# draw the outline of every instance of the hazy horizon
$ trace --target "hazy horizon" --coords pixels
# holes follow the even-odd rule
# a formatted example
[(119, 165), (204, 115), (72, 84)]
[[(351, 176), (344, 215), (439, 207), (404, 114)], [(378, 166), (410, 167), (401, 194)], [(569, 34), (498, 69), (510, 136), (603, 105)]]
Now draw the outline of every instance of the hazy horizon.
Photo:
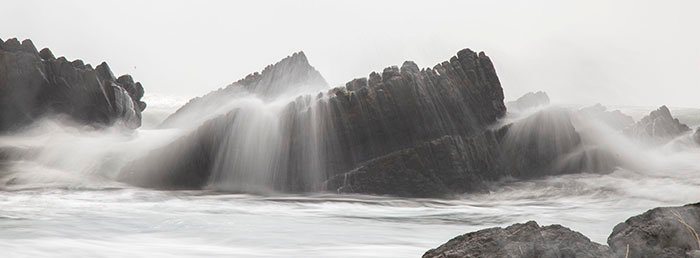
[(298, 51), (304, 51), (312, 65), (335, 87), (350, 80), (411, 59), (421, 67), (430, 67), (449, 58), (462, 48), (486, 52), (493, 60), (505, 91), (506, 99), (514, 99), (529, 91), (546, 91), (554, 102), (613, 105), (699, 107), (695, 99), (700, 92), (700, 36), (692, 33), (700, 19), (694, 14), (700, 3), (691, 1), (671, 1), (660, 3), (649, 1), (591, 1), (572, 3), (549, 1), (508, 2), (442, 1), (427, 3), (415, 1), (354, 1), (350, 2), (310, 1), (295, 2), (277, 1), (234, 2), (220, 1), (110, 1), (95, 3), (88, 1), (18, 1), (5, 3), (6, 14), (0, 17), (0, 38), (31, 39), (39, 49), (48, 47), (58, 56), (83, 60), (94, 65), (106, 60), (116, 75), (128, 73), (143, 84), (148, 95), (188, 98), (201, 95), (224, 86)]

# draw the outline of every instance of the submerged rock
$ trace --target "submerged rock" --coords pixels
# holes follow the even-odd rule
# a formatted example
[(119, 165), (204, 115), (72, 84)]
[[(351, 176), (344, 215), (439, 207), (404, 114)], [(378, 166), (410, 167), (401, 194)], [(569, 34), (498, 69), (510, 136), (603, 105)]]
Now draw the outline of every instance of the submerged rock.
[(434, 249), (427, 251), (423, 256), (424, 258), (471, 257), (492, 257), (547, 258), (580, 257), (596, 258), (615, 257), (609, 248), (591, 241), (583, 235), (560, 225), (540, 226), (533, 221), (522, 224), (515, 224), (505, 228), (491, 228), (461, 235)]
[(145, 103), (140, 100), (143, 95), (143, 87), (138, 83), (129, 85), (116, 80), (108, 66), (104, 63), (95, 69), (79, 60), (69, 62), (63, 57), (56, 59), (49, 49), (45, 48), (39, 53), (28, 38), (21, 43), (15, 38), (0, 43), (0, 133), (21, 128), (45, 115), (64, 114), (76, 121), (83, 124), (106, 126), (118, 123), (130, 128), (138, 128), (141, 124), (141, 113), (145, 108)]
[(665, 142), (691, 130), (688, 126), (682, 123), (671, 115), (670, 110), (665, 106), (661, 106), (660, 108), (652, 112), (647, 116), (643, 118), (638, 122), (625, 130), (625, 132), (631, 136), (654, 142)]
[(317, 70), (309, 64), (308, 60), (303, 52), (297, 52), (272, 65), (267, 66), (263, 71), (250, 74), (244, 78), (233, 83), (224, 88), (211, 92), (201, 97), (194, 98), (164, 120), (160, 127), (165, 128), (188, 127), (192, 125), (198, 125), (205, 120), (201, 118), (214, 118), (205, 115), (214, 113), (220, 115), (226, 112), (226, 103), (234, 98), (249, 94), (267, 100), (284, 95), (296, 95), (304, 93), (316, 93), (330, 88), (326, 81)]
[(537, 92), (529, 92), (514, 101), (510, 101), (506, 103), (506, 107), (507, 107), (509, 111), (522, 111), (542, 106), (550, 105), (550, 100), (547, 94), (541, 90)]

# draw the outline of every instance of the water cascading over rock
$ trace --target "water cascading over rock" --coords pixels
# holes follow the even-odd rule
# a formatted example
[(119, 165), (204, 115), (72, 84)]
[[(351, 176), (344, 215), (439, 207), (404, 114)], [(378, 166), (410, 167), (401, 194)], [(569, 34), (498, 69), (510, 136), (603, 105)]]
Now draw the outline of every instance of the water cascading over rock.
[(141, 113), (146, 107), (146, 103), (140, 100), (144, 94), (143, 86), (127, 74), (116, 79), (106, 62), (94, 68), (80, 60), (69, 61), (62, 57), (56, 58), (47, 47), (38, 52), (31, 40), (25, 40), (20, 43), (17, 39), (13, 38), (4, 42), (0, 39), (0, 133), (19, 129), (46, 115), (66, 115), (71, 119), (79, 123), (100, 126), (110, 126), (117, 123), (133, 129), (141, 126)]
[(321, 74), (310, 65), (306, 56), (303, 52), (297, 52), (272, 65), (267, 66), (261, 73), (255, 72), (225, 87), (202, 96), (190, 100), (161, 123), (160, 128), (174, 128), (192, 126), (196, 126), (207, 120), (223, 114), (233, 108), (227, 104), (232, 104), (231, 99), (247, 96), (259, 98), (265, 100), (271, 100), (283, 96), (294, 96), (305, 93), (316, 93), (330, 88)]
[[(301, 95), (293, 99), (248, 96), (230, 97), (227, 101), (230, 111), (209, 120), (187, 135), (164, 147), (154, 151), (123, 169), (121, 180), (140, 186), (170, 189), (196, 189), (208, 187), (220, 190), (252, 192), (280, 191), (287, 192), (329, 191), (351, 193), (385, 194), (407, 196), (440, 196), (484, 189), (487, 182), (511, 175), (527, 178), (554, 174), (579, 172), (583, 168), (551, 165), (561, 156), (578, 149), (577, 133), (568, 119), (545, 119), (539, 122), (552, 122), (557, 134), (570, 140), (562, 141), (558, 138), (538, 137), (535, 143), (515, 138), (514, 134), (528, 134), (536, 128), (517, 130), (517, 125), (500, 129), (494, 128), (506, 112), (501, 85), (490, 59), (484, 54), (465, 49), (447, 61), (421, 71), (414, 62), (407, 61), (400, 67), (388, 67), (381, 73), (371, 73), (369, 77), (352, 80), (344, 86), (316, 94)], [(541, 146), (543, 151), (522, 156), (520, 151), (503, 151), (534, 146)], [(272, 65), (280, 70), (296, 70), (287, 65), (300, 65), (294, 61)], [(503, 164), (519, 161), (517, 169)], [(273, 81), (273, 85), (285, 85), (284, 81)], [(267, 78), (265, 69), (257, 78)], [(292, 85), (304, 85), (303, 81), (295, 81)], [(315, 75), (306, 79), (314, 82)]]

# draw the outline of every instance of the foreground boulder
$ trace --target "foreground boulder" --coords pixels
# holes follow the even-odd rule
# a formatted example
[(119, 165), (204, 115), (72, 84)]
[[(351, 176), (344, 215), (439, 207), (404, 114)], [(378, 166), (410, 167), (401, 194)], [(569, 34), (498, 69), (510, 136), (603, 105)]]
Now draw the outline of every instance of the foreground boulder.
[(38, 52), (30, 40), (19, 41), (13, 38), (4, 42), (0, 39), (0, 133), (18, 129), (45, 115), (59, 114), (64, 115), (79, 123), (100, 126), (108, 126), (118, 123), (129, 128), (138, 128), (141, 124), (141, 113), (146, 107), (146, 103), (140, 100), (144, 94), (143, 86), (127, 75), (116, 78), (105, 62), (95, 68), (79, 60), (69, 61), (62, 57), (56, 58), (47, 47)]
[(691, 130), (688, 126), (682, 123), (671, 115), (670, 110), (665, 106), (661, 106), (660, 108), (652, 112), (633, 125), (624, 130), (625, 132), (631, 136), (652, 142), (661, 143), (666, 142), (671, 139), (681, 135)]
[(632, 217), (614, 227), (613, 231), (608, 239), (608, 245), (621, 257), (637, 257), (641, 258), (652, 257), (662, 258), (681, 257), (700, 257), (700, 238), (696, 229), (700, 231), (700, 202), (679, 207), (672, 207), (656, 208), (637, 216)]
[(449, 258), (476, 257), (485, 258), (510, 257), (533, 258), (561, 258), (565, 257), (596, 258), (614, 257), (609, 248), (591, 241), (583, 235), (560, 225), (540, 226), (533, 221), (522, 224), (515, 224), (505, 228), (491, 228), (461, 235), (434, 249), (427, 251), (422, 257), (427, 258)]
[(632, 217), (614, 227), (611, 234), (608, 238), (608, 246), (601, 245), (593, 242), (581, 234), (558, 225), (554, 225), (542, 227), (531, 221), (523, 224), (515, 224), (505, 228), (491, 228), (478, 231), (459, 236), (436, 248), (426, 252), (423, 257), (541, 257), (545, 258), (582, 257), (658, 258), (685, 257), (700, 257), (700, 236), (695, 229), (700, 229), (700, 202), (679, 207), (664, 207), (652, 209), (640, 215)]

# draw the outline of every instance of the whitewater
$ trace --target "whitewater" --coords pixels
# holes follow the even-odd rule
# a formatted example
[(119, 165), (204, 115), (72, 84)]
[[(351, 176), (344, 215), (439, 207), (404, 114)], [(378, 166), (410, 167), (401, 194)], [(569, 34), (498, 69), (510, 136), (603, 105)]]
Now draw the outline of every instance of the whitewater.
[[(217, 186), (202, 191), (161, 191), (138, 188), (112, 181), (124, 165), (152, 149), (166, 144), (184, 132), (177, 129), (140, 129), (134, 133), (121, 131), (115, 128), (101, 131), (89, 131), (49, 120), (37, 124), (20, 134), (1, 137), (2, 147), (24, 150), (25, 158), (2, 165), (2, 187), (0, 194), (0, 247), (3, 257), (155, 257), (233, 257), (416, 257), (458, 235), (486, 228), (533, 220), (542, 225), (561, 224), (580, 232), (597, 242), (604, 243), (612, 228), (627, 218), (654, 207), (680, 205), (696, 201), (700, 194), (700, 147), (686, 134), (661, 147), (646, 147), (585, 118), (577, 118), (575, 123), (584, 140), (593, 141), (621, 154), (621, 159), (631, 165), (608, 174), (589, 173), (559, 176), (527, 181), (505, 180), (493, 183), (490, 191), (466, 194), (449, 199), (419, 199), (361, 195), (311, 194), (286, 194), (267, 191), (250, 194), (235, 193)], [(510, 116), (509, 123), (519, 118)]]

